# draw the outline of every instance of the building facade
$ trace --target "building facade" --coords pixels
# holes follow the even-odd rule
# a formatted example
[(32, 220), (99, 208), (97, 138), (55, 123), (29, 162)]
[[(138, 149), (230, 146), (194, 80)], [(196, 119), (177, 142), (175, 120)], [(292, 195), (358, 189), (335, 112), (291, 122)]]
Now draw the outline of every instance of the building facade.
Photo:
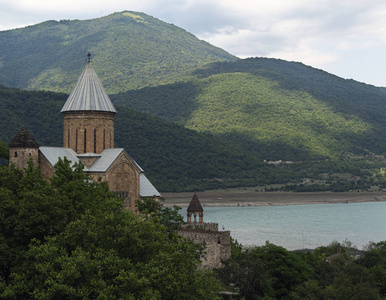
[(62, 158), (66, 157), (72, 164), (81, 162), (85, 165), (84, 172), (90, 175), (93, 180), (107, 181), (110, 189), (124, 199), (125, 208), (135, 211), (135, 201), (141, 197), (160, 197), (159, 193), (147, 178), (141, 168), (129, 155), (123, 148), (114, 148), (114, 117), (117, 112), (101, 83), (91, 63), (90, 53), (87, 64), (79, 78), (77, 84), (68, 98), (61, 111), (63, 115), (63, 147), (52, 147), (40, 146), (26, 128), (22, 128), (10, 143), (10, 164), (14, 164), (19, 168), (25, 168), (29, 159), (32, 158), (33, 162), (40, 165), (42, 174), (46, 179), (54, 175), (54, 165)]

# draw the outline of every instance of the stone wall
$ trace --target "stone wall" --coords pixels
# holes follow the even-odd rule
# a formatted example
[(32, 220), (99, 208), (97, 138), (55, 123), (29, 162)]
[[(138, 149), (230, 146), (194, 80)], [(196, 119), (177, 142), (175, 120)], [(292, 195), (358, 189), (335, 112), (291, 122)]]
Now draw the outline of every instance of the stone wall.
[(39, 164), (41, 168), (41, 173), (43, 177), (44, 178), (48, 180), (50, 178), (54, 175), (54, 169), (46, 159), (40, 152), (39, 154)]
[(230, 231), (216, 231), (199, 229), (189, 228), (181, 228), (179, 231), (179, 235), (191, 240), (198, 244), (202, 244), (205, 248), (204, 249), (204, 253), (201, 258), (202, 263), (201, 268), (210, 269), (222, 267), (222, 262), (230, 258), (231, 254)]
[(38, 164), (38, 148), (28, 148), (14, 147), (10, 149), (9, 164), (15, 164), (16, 167), (20, 169), (26, 168), (28, 164), (28, 160), (31, 158), (35, 166), (39, 165)]
[(94, 153), (100, 153), (107, 148), (114, 148), (114, 113), (104, 112), (98, 112), (93, 111), (89, 112), (68, 112), (64, 113), (63, 130), (63, 147), (73, 149), (76, 153), (80, 154), (89, 152)]
[(210, 223), (204, 222), (200, 223), (196, 222), (197, 223), (188, 223), (184, 225), (183, 224), (183, 228), (199, 229), (204, 230), (214, 231), (218, 231), (218, 223)]
[(135, 201), (140, 198), (140, 172), (136, 165), (133, 163), (126, 153), (122, 153), (106, 173), (89, 173), (95, 182), (100, 177), (103, 181), (107, 181), (109, 186), (110, 191), (115, 192), (119, 195), (127, 195), (127, 198), (124, 198), (124, 206), (132, 211), (136, 211)]

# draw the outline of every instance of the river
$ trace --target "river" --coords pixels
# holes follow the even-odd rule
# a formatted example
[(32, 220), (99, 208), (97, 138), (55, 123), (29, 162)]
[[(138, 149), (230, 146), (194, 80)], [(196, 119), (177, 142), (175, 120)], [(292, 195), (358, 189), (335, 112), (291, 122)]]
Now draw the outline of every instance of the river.
[[(367, 203), (352, 203), (297, 205), (275, 206), (221, 207), (204, 207), (204, 221), (218, 223), (220, 230), (230, 230), (233, 238), (243, 245), (262, 245), (267, 241), (290, 250), (309, 248), (313, 249), (317, 247), (330, 244), (334, 240), (341, 242), (348, 240), (360, 249), (371, 241), (377, 242), (386, 240), (386, 202), (369, 202)], [(181, 212), (185, 214), (186, 208)]]

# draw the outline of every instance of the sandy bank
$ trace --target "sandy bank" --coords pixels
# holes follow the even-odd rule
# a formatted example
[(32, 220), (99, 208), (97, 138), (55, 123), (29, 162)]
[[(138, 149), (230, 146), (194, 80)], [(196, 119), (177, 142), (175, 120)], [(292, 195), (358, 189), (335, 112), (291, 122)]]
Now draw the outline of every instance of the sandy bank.
[[(197, 193), (202, 204), (207, 207), (250, 206), (271, 206), (290, 205), (313, 204), (342, 203), (377, 202), (382, 201), (386, 201), (386, 192), (345, 192), (341, 193), (325, 192), (315, 193), (317, 192), (305, 193), (283, 192), (258, 192), (251, 190), (246, 190), (236, 189), (234, 190), (222, 190), (199, 192)], [(194, 193), (163, 193), (162, 195), (165, 199), (165, 206), (177, 205), (183, 207), (187, 207)]]

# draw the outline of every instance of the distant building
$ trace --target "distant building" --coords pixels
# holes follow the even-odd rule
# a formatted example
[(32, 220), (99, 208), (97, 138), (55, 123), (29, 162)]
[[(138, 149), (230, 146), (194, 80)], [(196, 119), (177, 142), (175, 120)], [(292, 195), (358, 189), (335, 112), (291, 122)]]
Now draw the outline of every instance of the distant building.
[(202, 264), (202, 268), (212, 269), (222, 267), (224, 261), (230, 258), (231, 254), (231, 250), (230, 231), (218, 231), (218, 223), (207, 223), (203, 222), (203, 214), (204, 210), (196, 193), (195, 192), (187, 209), (187, 224), (179, 230), (179, 235), (189, 239), (198, 244), (201, 244), (205, 247), (204, 254), (201, 258)]
[(125, 207), (135, 212), (135, 201), (141, 197), (161, 196), (156, 189), (146, 177), (142, 169), (129, 155), (123, 148), (114, 148), (114, 118), (116, 111), (92, 66), (89, 53), (87, 63), (74, 89), (61, 110), (64, 117), (63, 128), (63, 147), (51, 147), (39, 146), (32, 135), (26, 128), (22, 128), (9, 144), (10, 150), (9, 164), (14, 164), (19, 168), (25, 168), (29, 159), (32, 158), (33, 162), (41, 166), (42, 175), (47, 178), (52, 177), (54, 173), (54, 166), (60, 158), (66, 157), (72, 163), (81, 162), (85, 165), (84, 172), (90, 175), (95, 180), (101, 179), (108, 182), (110, 190), (123, 198)]

